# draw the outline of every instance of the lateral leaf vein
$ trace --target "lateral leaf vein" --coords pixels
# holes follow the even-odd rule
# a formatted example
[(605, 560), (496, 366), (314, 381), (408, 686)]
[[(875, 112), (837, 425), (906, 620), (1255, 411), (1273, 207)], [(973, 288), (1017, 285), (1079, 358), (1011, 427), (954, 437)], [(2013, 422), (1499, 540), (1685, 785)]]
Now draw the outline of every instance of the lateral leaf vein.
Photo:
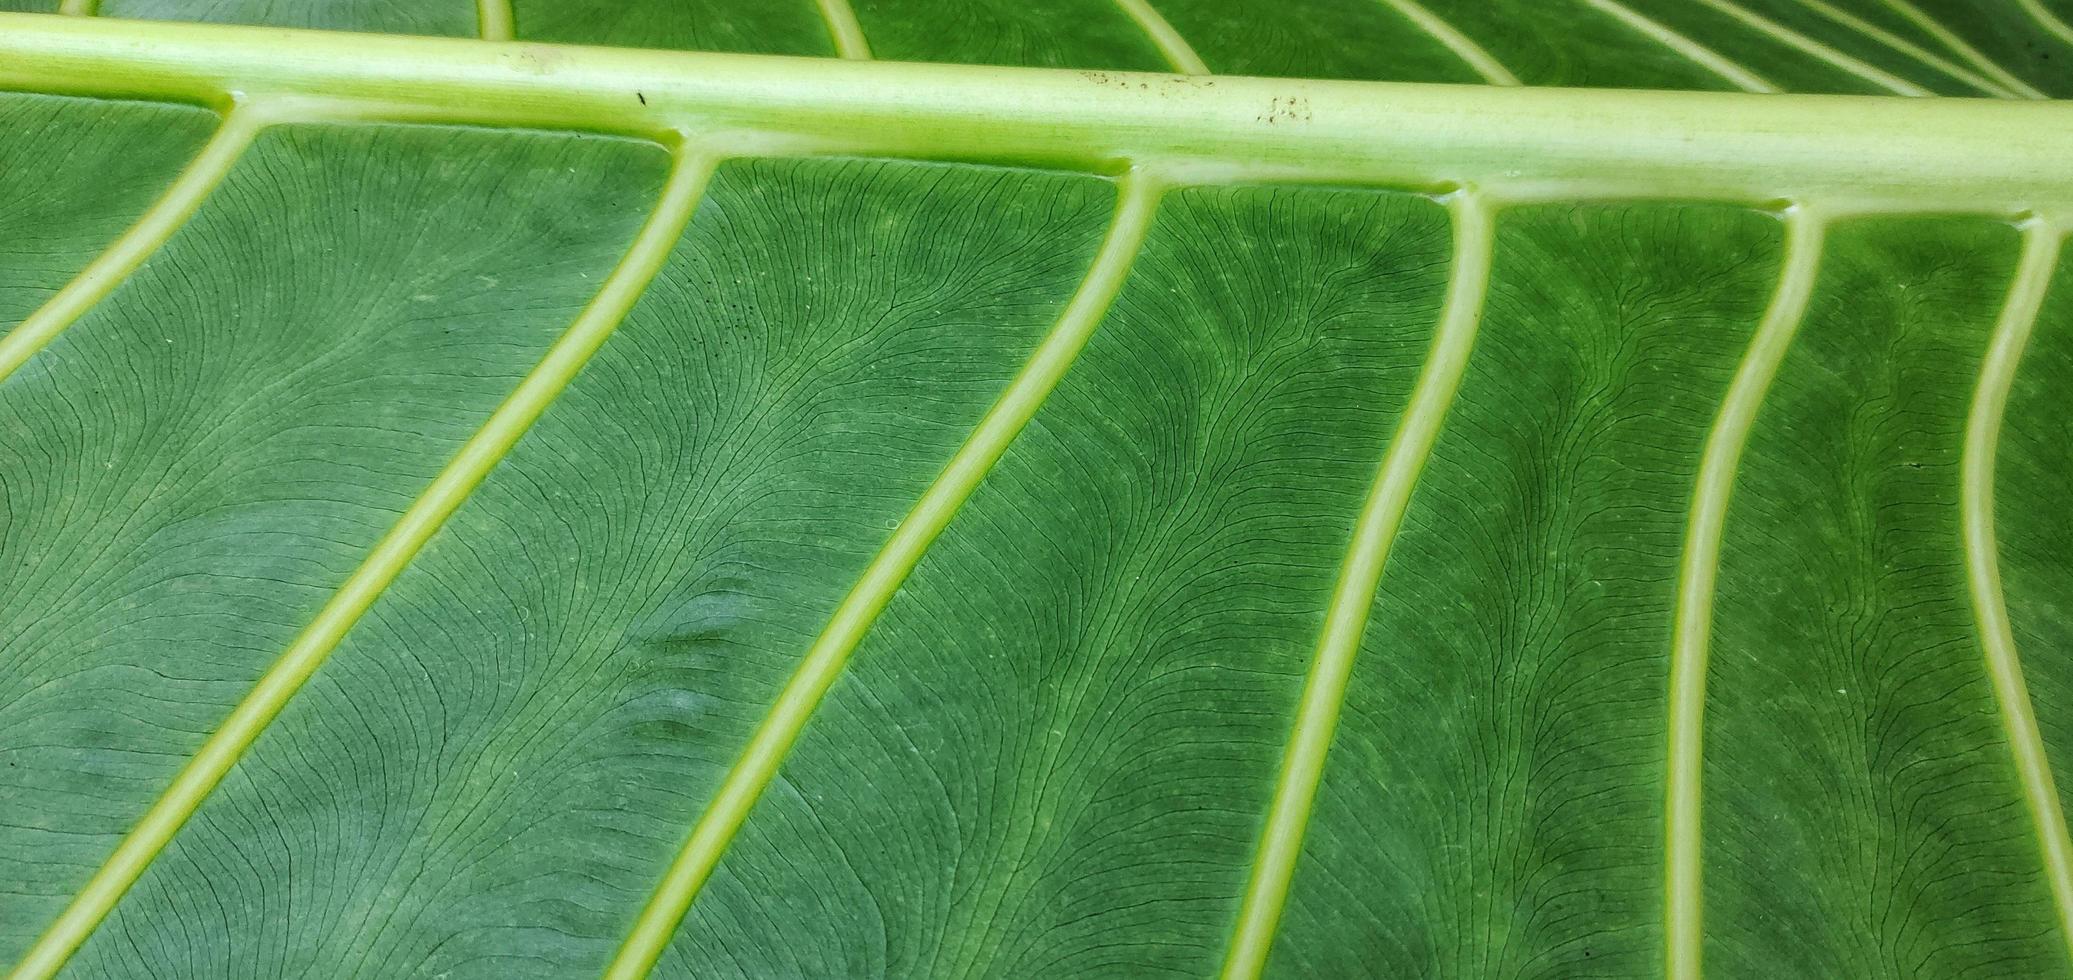
[(1450, 201), (1455, 237), (1455, 251), (1444, 308), (1425, 364), (1356, 523), (1338, 581), (1329, 600), (1312, 667), (1303, 689), (1256, 857), (1222, 971), (1223, 980), (1255, 980), (1263, 970), (1286, 898), (1376, 590), (1411, 496), (1460, 385), (1477, 333), (1491, 270), (1494, 222), (1492, 208), (1474, 191), (1460, 191)]
[(1135, 171), (1121, 179), (1116, 215), (1086, 276), (1049, 333), (852, 586), (782, 689), (655, 889), (604, 975), (610, 980), (638, 980), (649, 973), (697, 895), (854, 650), (917, 563), (1050, 394), (1092, 336), (1116, 296), (1154, 218), (1163, 186), (1157, 179)]
[(657, 206), (596, 295), (539, 362), (429, 484), (305, 628), (191, 758), (9, 976), (15, 980), (43, 980), (55, 974), (127, 892), (267, 726), (324, 662), (349, 630), (583, 367), (619, 324), (671, 252), (718, 161), (679, 149)]
[(1997, 702), (1998, 714), (2019, 778), (2024, 799), (2044, 859), (2046, 876), (2053, 894), (2062, 940), (2073, 954), (2073, 846), (2023, 672), (2001, 582), (1994, 522), (1993, 496), (1996, 453), (2003, 417), (2022, 354), (2032, 333), (2059, 258), (2065, 228), (2034, 218), (2026, 229), (2023, 253), (1981, 368), (1967, 422), (1961, 460), (1960, 511), (1968, 589), (1979, 630), (1982, 651)]
[(1753, 421), (1806, 313), (1825, 239), (1826, 217), (1801, 206), (1787, 214), (1782, 274), (1704, 443), (1680, 563), (1671, 641), (1665, 824), (1665, 965), (1669, 980), (1699, 980), (1702, 974), (1702, 786), (1705, 688), (1715, 586), (1722, 536), (1731, 492)]
[(169, 240), (186, 222), (231, 169), (267, 121), (249, 104), (234, 106), (225, 116), (218, 129), (185, 169), (135, 223), (48, 300), (0, 340), (0, 381), (5, 379), (127, 279), (139, 266)]

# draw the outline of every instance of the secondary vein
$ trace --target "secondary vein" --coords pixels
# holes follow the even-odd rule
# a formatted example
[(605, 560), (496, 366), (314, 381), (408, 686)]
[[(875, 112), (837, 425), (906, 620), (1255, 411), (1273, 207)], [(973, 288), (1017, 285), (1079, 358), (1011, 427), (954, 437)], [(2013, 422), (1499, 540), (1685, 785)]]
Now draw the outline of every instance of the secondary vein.
[(1825, 237), (1825, 219), (1801, 206), (1787, 216), (1782, 273), (1767, 309), (1736, 372), (1705, 442), (1680, 561), (1670, 658), (1666, 816), (1666, 887), (1665, 908), (1666, 970), (1669, 980), (1699, 980), (1702, 970), (1702, 811), (1703, 725), (1712, 610), (1723, 527), (1732, 488), (1752, 423), (1807, 310)]
[(2002, 588), (1994, 524), (1993, 497), (1995, 461), (2002, 420), (2015, 375), (2058, 262), (2064, 228), (2034, 219), (2026, 229), (2023, 253), (1983, 363), (1966, 425), (1961, 466), (1960, 506), (1967, 581), (1986, 666), (1994, 688), (2000, 722), (2012, 754), (2055, 901), (2062, 939), (2073, 954), (2073, 846), (2022, 670)]
[(478, 0), (478, 15), (479, 35), (483, 40), (507, 41), (515, 39), (515, 18), (511, 0)]
[(0, 340), (0, 381), (6, 378), (110, 293), (180, 229), (241, 156), (265, 123), (256, 109), (246, 103), (232, 108), (208, 143), (140, 218), (69, 282)]
[(1467, 64), (1491, 85), (1518, 86), (1522, 82), (1486, 50), (1447, 21), (1413, 0), (1381, 0), (1384, 4), (1409, 20), (1447, 48), (1457, 57)]
[(1834, 67), (1900, 95), (1923, 97), (1933, 95), (1929, 90), (1891, 74), (1748, 9), (1730, 0), (1698, 0), (1703, 4), (1729, 16), (1762, 33)]
[(1748, 92), (1769, 94), (1783, 91), (1777, 86), (1736, 62), (1676, 31), (1614, 0), (1586, 0), (1586, 4), (1618, 19), (1637, 32), (1653, 40)]
[(13, 980), (42, 980), (55, 974), (113, 908), (265, 728), (327, 658), (348, 631), (604, 343), (658, 271), (681, 234), (715, 166), (716, 159), (679, 150), (658, 204), (597, 294), (538, 363), (417, 498), (309, 624), (193, 756), (10, 975)]
[(1816, 13), (1867, 38), (1995, 97), (2004, 98), (2018, 98), (2018, 93), (1876, 25), (1823, 0), (1800, 0), (1801, 4)]
[(1116, 214), (1090, 269), (1050, 332), (910, 511), (847, 594), (783, 688), (667, 870), (604, 974), (610, 980), (637, 980), (646, 976), (828, 689), (842, 673), (849, 656), (926, 551), (1057, 385), (1093, 334), (1119, 290), (1152, 223), (1162, 191), (1162, 183), (1139, 172), (1122, 178)]
[(839, 57), (850, 60), (871, 60), (872, 56), (862, 28), (848, 0), (818, 0), (818, 6), (828, 27)]
[(1302, 693), (1268, 816), (1222, 972), (1224, 980), (1253, 980), (1263, 970), (1288, 892), (1347, 687), (1379, 582), (1411, 495), (1460, 384), (1478, 329), (1490, 274), (1494, 221), (1491, 208), (1472, 191), (1459, 191), (1450, 201), (1456, 245), (1445, 306), (1427, 359), (1354, 528), (1349, 549), (1328, 605), (1312, 668)]
[(2017, 4), (2043, 29), (2068, 43), (2073, 45), (2073, 27), (2042, 5), (2041, 0), (2016, 0)]
[(1135, 21), (1140, 28), (1160, 51), (1162, 55), (1177, 72), (1193, 75), (1211, 75), (1210, 70), (1182, 35), (1146, 0), (1115, 0), (1118, 7)]
[(1885, 0), (1886, 5), (1911, 21), (1950, 50), (2025, 98), (2046, 99), (2046, 95), (2024, 82), (1938, 21), (1907, 0)]

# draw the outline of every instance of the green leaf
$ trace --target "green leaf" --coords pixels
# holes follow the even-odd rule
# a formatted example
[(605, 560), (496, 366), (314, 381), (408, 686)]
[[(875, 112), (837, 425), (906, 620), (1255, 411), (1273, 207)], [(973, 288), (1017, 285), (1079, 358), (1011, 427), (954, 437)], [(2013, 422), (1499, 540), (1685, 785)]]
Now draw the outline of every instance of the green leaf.
[(2035, 977), (2073, 974), (2073, 854), (2057, 784), (2073, 744), (2073, 437), (2059, 402), (2073, 371), (2073, 307), (2059, 251), (2073, 214), (2073, 10), (2062, 0), (1300, 0), (756, 0), (63, 2), (2, 0), (0, 52), (0, 961), (40, 976), (856, 976)]

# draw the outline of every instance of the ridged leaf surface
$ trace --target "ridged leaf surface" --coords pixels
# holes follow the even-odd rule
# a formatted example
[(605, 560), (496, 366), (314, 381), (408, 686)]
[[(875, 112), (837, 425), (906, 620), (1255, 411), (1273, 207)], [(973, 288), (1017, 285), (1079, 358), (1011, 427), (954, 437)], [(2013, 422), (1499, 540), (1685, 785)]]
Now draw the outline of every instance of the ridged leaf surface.
[(2063, 0), (1057, 0), (109, 1), (1, 4), (0, 59), (0, 479), (0, 957), (26, 977), (642, 977), (2040, 977), (2070, 972), (2073, 860), (2057, 788), (2073, 745), (2072, 300), (2058, 246), (2073, 222), (2073, 32)]

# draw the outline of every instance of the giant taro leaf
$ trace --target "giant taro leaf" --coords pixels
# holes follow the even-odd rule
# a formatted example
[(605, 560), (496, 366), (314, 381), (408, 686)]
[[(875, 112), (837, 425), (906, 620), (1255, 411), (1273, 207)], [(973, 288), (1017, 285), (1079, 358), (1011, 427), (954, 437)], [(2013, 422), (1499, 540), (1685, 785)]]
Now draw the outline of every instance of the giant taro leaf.
[(0, 64), (0, 841), (0, 956), (20, 977), (553, 976), (2041, 977), (2073, 967), (2073, 856), (2052, 763), (2073, 757), (2073, 300), (2059, 251), (2073, 214), (2073, 6), (2062, 0), (481, 0), (0, 0)]

